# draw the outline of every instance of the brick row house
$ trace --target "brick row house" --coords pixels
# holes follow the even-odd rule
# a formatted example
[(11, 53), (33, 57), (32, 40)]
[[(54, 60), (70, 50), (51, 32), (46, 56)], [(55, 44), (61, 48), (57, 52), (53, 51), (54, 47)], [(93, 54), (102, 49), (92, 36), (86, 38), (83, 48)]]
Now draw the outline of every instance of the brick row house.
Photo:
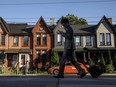
[(8, 24), (2, 19), (4, 18), (0, 18), (0, 60), (2, 60), (1, 63), (3, 64), (4, 68), (6, 68), (11, 69), (9, 68), (18, 66), (20, 68), (25, 65), (29, 68), (33, 67), (35, 59), (38, 58), (39, 58), (39, 62), (38, 67), (40, 68), (42, 67), (42, 63), (47, 64), (49, 65), (50, 59), (49, 59), (51, 48), (52, 43), (51, 45), (52, 40), (51, 35), (52, 37), (51, 31), (47, 25), (42, 17), (40, 17), (35, 26), (26, 24), (27, 23), (19, 24)]
[[(50, 65), (50, 54), (52, 49), (54, 49), (58, 51), (60, 58), (63, 51), (64, 43), (65, 45), (65, 39), (56, 31), (60, 30), (64, 31), (63, 27), (62, 27), (59, 22), (56, 26), (55, 24), (54, 26), (53, 19), (51, 20), (52, 24), (51, 26), (46, 24), (45, 20), (43, 18), (41, 16), (35, 25), (29, 25), (25, 23), (21, 24), (8, 24), (2, 19), (4, 18), (0, 18), (0, 60), (4, 60), (4, 67), (12, 67), (18, 65), (19, 69), (20, 68), (24, 65), (28, 65), (28, 69), (29, 68), (33, 67), (35, 60), (38, 59), (38, 67), (41, 68), (42, 68), (43, 65)], [(105, 59), (107, 62), (108, 52), (109, 49), (113, 58), (116, 54), (116, 25), (114, 25), (112, 24), (112, 20), (111, 18), (107, 19), (104, 15), (97, 25), (71, 25), (73, 29), (76, 48), (75, 53), (76, 51), (77, 60), (81, 60), (86, 62), (88, 58), (92, 58), (93, 60), (96, 56), (97, 58), (101, 57), (101, 53), (103, 53)]]

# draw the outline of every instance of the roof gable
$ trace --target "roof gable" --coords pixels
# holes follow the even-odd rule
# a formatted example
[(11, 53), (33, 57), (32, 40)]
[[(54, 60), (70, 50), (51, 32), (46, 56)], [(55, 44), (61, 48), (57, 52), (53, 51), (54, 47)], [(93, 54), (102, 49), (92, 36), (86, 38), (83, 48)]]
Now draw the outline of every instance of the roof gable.
[(98, 24), (97, 27), (96, 31), (97, 29), (98, 31), (98, 29), (101, 24), (106, 25), (108, 25), (112, 30), (114, 32), (113, 26), (104, 15)]
[(48, 29), (44, 31), (49, 31), (47, 32), (51, 33), (51, 31), (47, 24), (46, 23), (42, 16), (41, 16), (34, 27), (32, 31), (33, 33), (36, 29), (40, 29), (40, 27), (45, 27), (42, 29)]
[(3, 31), (8, 33), (9, 31), (9, 27), (5, 21), (1, 16), (0, 18), (0, 22), (2, 29), (5, 29)]

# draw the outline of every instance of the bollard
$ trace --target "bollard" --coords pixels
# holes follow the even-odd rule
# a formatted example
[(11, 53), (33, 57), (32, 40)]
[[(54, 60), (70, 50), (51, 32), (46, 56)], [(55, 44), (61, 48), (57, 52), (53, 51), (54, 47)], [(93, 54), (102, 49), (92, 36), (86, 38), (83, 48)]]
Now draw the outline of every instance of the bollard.
[(16, 74), (18, 74), (18, 67), (16, 67)]

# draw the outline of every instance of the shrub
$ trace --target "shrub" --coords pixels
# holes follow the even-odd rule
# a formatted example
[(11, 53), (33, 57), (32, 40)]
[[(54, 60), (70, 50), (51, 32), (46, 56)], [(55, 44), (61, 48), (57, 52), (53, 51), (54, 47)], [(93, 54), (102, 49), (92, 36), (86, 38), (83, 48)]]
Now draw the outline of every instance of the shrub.
[(93, 64), (93, 62), (91, 58), (88, 58), (87, 60), (87, 64), (90, 66), (94, 65)]
[(108, 73), (112, 73), (114, 69), (113, 66), (112, 59), (111, 58), (111, 54), (109, 50), (108, 51), (108, 55), (109, 55), (107, 60), (106, 67), (106, 72)]
[(58, 52), (57, 51), (53, 49), (51, 53), (51, 66), (53, 66), (59, 64), (59, 59)]
[(114, 69), (112, 65), (113, 64), (107, 64), (106, 67), (106, 72), (108, 73), (112, 73)]

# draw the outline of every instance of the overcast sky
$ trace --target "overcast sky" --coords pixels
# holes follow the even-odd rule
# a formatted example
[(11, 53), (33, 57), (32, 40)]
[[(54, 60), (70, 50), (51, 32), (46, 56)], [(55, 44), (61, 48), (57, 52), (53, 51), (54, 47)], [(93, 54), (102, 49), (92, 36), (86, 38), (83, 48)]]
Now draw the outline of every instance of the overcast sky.
[(49, 21), (51, 17), (55, 18), (55, 22), (62, 16), (66, 16), (68, 14), (74, 14), (74, 15), (79, 17), (80, 18), (85, 18), (89, 24), (97, 24), (104, 15), (109, 18), (111, 17), (113, 21), (113, 24), (116, 24), (116, 0), (0, 0), (0, 15), (6, 22), (11, 23), (24, 23), (35, 24), (41, 16), (45, 19), (45, 20), (49, 25)]

